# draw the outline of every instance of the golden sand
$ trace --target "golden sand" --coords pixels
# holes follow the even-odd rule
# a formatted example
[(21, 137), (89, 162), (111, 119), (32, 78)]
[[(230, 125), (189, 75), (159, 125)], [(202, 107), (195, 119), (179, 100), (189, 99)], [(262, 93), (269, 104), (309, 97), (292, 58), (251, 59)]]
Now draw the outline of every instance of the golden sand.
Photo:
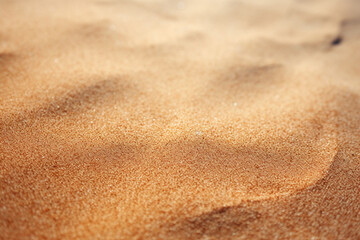
[(0, 239), (360, 239), (360, 3), (355, 0), (273, 0), (236, 1), (110, 0), (0, 0)]

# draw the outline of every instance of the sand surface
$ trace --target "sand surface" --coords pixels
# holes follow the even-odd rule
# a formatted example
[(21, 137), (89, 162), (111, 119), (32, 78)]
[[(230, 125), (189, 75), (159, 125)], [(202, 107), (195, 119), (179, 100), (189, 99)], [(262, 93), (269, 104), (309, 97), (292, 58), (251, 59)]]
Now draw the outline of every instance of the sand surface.
[(351, 239), (360, 239), (360, 2), (356, 0), (256, 0), (248, 1), (220, 0), (214, 1), (132, 0), (0, 0), (0, 239)]

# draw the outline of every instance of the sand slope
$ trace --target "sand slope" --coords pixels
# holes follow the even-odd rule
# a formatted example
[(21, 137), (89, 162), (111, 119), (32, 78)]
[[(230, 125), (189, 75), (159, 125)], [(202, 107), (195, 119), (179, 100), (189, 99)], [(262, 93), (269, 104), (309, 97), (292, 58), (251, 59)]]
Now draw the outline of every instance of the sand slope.
[(0, 239), (360, 239), (360, 3), (354, 0), (338, 1), (319, 0), (313, 1), (280, 0), (270, 1), (219, 1), (126, 0), (92, 1), (0, 0)]

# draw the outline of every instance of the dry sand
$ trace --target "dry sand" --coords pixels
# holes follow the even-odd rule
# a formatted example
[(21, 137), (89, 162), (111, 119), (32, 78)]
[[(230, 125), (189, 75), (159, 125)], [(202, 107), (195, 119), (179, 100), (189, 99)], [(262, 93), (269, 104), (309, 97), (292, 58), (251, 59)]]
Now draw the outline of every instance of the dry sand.
[(240, 1), (102, 0), (87, 1), (61, 0), (0, 0), (0, 239), (15, 239), (360, 239), (360, 2), (355, 0), (306, 0)]

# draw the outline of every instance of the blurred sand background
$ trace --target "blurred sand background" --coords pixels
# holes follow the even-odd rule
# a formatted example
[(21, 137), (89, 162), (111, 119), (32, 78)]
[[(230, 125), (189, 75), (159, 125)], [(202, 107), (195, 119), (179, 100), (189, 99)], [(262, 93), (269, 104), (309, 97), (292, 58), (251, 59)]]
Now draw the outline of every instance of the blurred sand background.
[(252, 0), (183, 1), (163, 0), (0, 0), (0, 239), (360, 239), (360, 2), (355, 0)]

